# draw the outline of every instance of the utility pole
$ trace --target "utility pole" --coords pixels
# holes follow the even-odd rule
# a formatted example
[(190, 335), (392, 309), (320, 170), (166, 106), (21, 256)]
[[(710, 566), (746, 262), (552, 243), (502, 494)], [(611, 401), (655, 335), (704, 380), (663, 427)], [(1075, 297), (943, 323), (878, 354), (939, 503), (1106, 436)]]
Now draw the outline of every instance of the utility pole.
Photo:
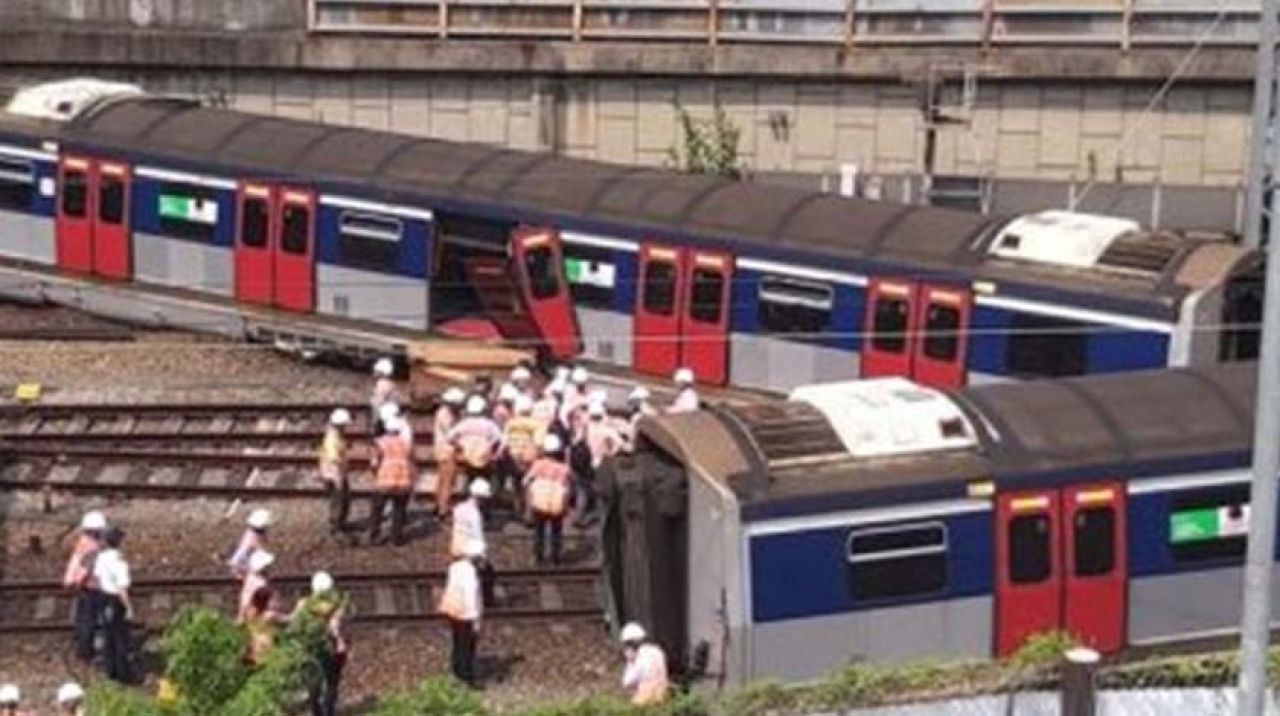
[[(1271, 126), (1275, 95), (1277, 20), (1277, 0), (1261, 0), (1253, 98), (1251, 149), (1247, 175), (1243, 233), (1245, 245), (1249, 247), (1261, 246), (1261, 219), (1263, 212), (1264, 181), (1268, 173), (1268, 130)], [(1275, 167), (1274, 161), (1270, 166)]]
[[(1269, 221), (1269, 242), (1266, 250), (1265, 293), (1252, 454), (1252, 482), (1249, 505), (1247, 559), (1244, 578), (1241, 629), (1241, 666), (1239, 680), (1238, 716), (1263, 716), (1268, 692), (1267, 670), (1270, 630), (1271, 592), (1277, 510), (1277, 481), (1280, 477), (1280, 220)], [(1280, 211), (1280, 183), (1272, 182), (1271, 206)], [(1273, 166), (1280, 167), (1280, 141), (1280, 137), (1271, 144)], [(1266, 0), (1266, 11), (1272, 15), (1271, 30), (1274, 36), (1276, 0)], [(1255, 135), (1253, 142), (1257, 145), (1265, 143), (1264, 137)]]

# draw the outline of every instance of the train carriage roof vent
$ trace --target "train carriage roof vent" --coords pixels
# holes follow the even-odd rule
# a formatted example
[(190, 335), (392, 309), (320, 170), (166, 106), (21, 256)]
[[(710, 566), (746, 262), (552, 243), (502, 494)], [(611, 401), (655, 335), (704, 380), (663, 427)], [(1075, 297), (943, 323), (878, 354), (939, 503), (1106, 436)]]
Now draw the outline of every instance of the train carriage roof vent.
[(953, 401), (939, 391), (917, 385), (905, 379), (897, 377), (804, 386), (794, 389), (789, 400), (808, 403), (824, 414), (849, 453), (857, 457), (873, 457), (956, 449), (972, 449), (976, 443), (976, 434), (965, 415)]
[(1114, 241), (1099, 258), (1098, 263), (1099, 267), (1119, 272), (1146, 275), (1161, 274), (1169, 263), (1185, 244), (1177, 235), (1163, 233), (1145, 233), (1143, 234), (1127, 234)]
[(89, 78), (77, 78), (36, 85), (19, 90), (4, 109), (9, 113), (43, 119), (71, 121), (91, 106), (108, 98), (127, 96), (139, 96), (145, 93), (135, 84), (105, 81)]
[(1009, 223), (998, 233), (989, 250), (990, 254), (1002, 258), (1068, 267), (1087, 268), (1094, 267), (1112, 244), (1122, 236), (1140, 231), (1140, 225), (1132, 220), (1057, 210), (1050, 210), (1020, 217)]

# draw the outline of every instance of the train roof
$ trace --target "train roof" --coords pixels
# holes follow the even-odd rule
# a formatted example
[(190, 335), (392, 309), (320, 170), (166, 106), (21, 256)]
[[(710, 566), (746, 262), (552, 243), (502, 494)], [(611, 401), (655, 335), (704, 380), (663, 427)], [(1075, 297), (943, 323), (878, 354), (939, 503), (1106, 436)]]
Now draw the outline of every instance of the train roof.
[[(1240, 463), (1251, 445), (1256, 364), (1250, 363), (981, 386), (946, 393), (920, 388), (898, 397), (901, 404), (878, 413), (854, 411), (845, 417), (865, 423), (888, 420), (892, 425), (837, 425), (833, 414), (804, 399), (780, 403), (716, 408), (712, 412), (748, 468), (720, 474), (704, 469), (701, 474), (735, 492), (745, 520), (761, 520), (910, 501), (966, 497), (977, 483), (992, 483), (1000, 489), (1026, 484), (1057, 484), (1080, 479), (1174, 474)], [(644, 420), (641, 429), (648, 440), (687, 465), (707, 465), (704, 452), (726, 449), (703, 439), (707, 427), (691, 430), (681, 415)], [(902, 443), (902, 450), (853, 451), (845, 435), (851, 432), (883, 433)], [(966, 417), (962, 425), (947, 425), (956, 415), (939, 408), (937, 400), (944, 400)], [(913, 402), (921, 406), (915, 418), (902, 418)]]
[[(936, 207), (904, 205), (842, 197), (821, 192), (636, 167), (330, 125), (203, 107), (189, 100), (151, 96), (124, 96), (97, 103), (60, 128), (58, 138), (73, 145), (83, 143), (203, 168), (216, 167), (287, 180), (295, 177), (355, 187), (389, 201), (430, 202), (434, 208), (487, 206), (489, 213), (516, 216), (515, 206), (527, 217), (569, 218), (586, 227), (629, 238), (689, 237), (719, 247), (747, 241), (759, 254), (785, 261), (795, 252), (818, 253), (857, 272), (986, 281), (989, 287), (1034, 293), (1036, 289), (1103, 296), (1112, 301), (1124, 301), (1147, 316), (1171, 317), (1174, 304), (1190, 286), (1180, 279), (1180, 268), (1199, 245), (1198, 241), (1166, 235), (1155, 241), (1130, 231), (1113, 253), (1087, 265), (1057, 262), (1008, 250), (1009, 228), (1022, 221)], [(1027, 227), (1024, 221), (1020, 237), (1030, 246)]]

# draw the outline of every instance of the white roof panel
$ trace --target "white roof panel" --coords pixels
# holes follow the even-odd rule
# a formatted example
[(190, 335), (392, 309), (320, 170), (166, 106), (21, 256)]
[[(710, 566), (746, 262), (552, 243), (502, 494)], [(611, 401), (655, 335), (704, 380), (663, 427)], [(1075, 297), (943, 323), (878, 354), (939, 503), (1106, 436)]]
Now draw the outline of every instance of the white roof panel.
[(1140, 231), (1139, 223), (1126, 219), (1057, 210), (1050, 210), (1019, 217), (1004, 227), (997, 236), (990, 250), (991, 254), (1004, 258), (1070, 267), (1089, 268), (1095, 266), (1099, 258), (1114, 241), (1124, 234)]
[(139, 95), (144, 93), (137, 85), (86, 78), (77, 78), (36, 85), (19, 90), (8, 103), (6, 110), (11, 113), (35, 118), (70, 121), (91, 104), (104, 97), (119, 95)]

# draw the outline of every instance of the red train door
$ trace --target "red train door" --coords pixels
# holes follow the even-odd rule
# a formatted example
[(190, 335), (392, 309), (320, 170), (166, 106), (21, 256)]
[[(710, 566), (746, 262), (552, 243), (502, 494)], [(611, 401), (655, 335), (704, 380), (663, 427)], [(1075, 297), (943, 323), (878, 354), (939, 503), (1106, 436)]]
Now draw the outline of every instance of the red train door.
[(88, 274), (93, 272), (93, 216), (96, 210), (96, 174), (90, 159), (63, 155), (59, 162), (59, 182), (60, 191), (56, 219), (56, 253), (58, 266), (65, 271)]
[(93, 265), (95, 273), (106, 278), (126, 280), (132, 276), (130, 217), (130, 198), (131, 172), (129, 166), (120, 162), (102, 161), (97, 166), (96, 208), (94, 212), (93, 251)]
[(271, 305), (274, 295), (274, 249), (277, 220), (275, 208), (274, 193), (271, 187), (261, 184), (241, 183), (238, 192), (237, 227), (235, 245), (235, 295), (237, 300), (262, 305)]
[(278, 224), (277, 239), (274, 252), (274, 302), (279, 308), (300, 312), (309, 312), (314, 309), (315, 295), (315, 253), (314, 249), (315, 197), (314, 192), (293, 188), (280, 188), (276, 190)]
[(685, 288), (680, 336), (681, 342), (681, 364), (692, 369), (698, 381), (721, 386), (728, 382), (728, 336), (730, 299), (733, 273), (733, 258), (727, 254), (690, 250), (686, 254), (682, 283)]
[(1117, 483), (1100, 483), (1063, 489), (1000, 495), (997, 508), (996, 653), (1001, 657), (1014, 653), (1034, 634), (1065, 629), (1081, 642), (1105, 653), (1123, 647), (1127, 601), (1127, 571), (1124, 485)]
[(919, 288), (916, 294), (918, 312), (910, 328), (920, 338), (911, 342), (914, 352), (911, 368), (911, 377), (920, 384), (940, 388), (961, 388), (967, 383), (967, 362), (968, 330), (971, 308), (971, 295), (964, 289), (926, 285)]
[(680, 249), (649, 244), (640, 246), (638, 291), (633, 323), (633, 367), (640, 372), (670, 377), (679, 365), (681, 357), (681, 307), (684, 290), (684, 252)]
[(581, 351), (582, 343), (576, 315), (564, 275), (562, 250), (559, 233), (552, 228), (519, 227), (514, 233), (512, 240), (513, 255), (518, 285), (541, 336), (553, 356), (560, 359), (572, 358)]
[(861, 373), (862, 377), (896, 376), (911, 377), (916, 338), (913, 324), (916, 318), (917, 288), (913, 283), (901, 280), (872, 278), (867, 287), (867, 301), (861, 359)]
[(1124, 645), (1127, 613), (1127, 548), (1126, 495), (1123, 483), (1113, 482), (1065, 488), (1062, 499), (1065, 557), (1064, 628), (1081, 642), (1103, 653), (1117, 652)]

